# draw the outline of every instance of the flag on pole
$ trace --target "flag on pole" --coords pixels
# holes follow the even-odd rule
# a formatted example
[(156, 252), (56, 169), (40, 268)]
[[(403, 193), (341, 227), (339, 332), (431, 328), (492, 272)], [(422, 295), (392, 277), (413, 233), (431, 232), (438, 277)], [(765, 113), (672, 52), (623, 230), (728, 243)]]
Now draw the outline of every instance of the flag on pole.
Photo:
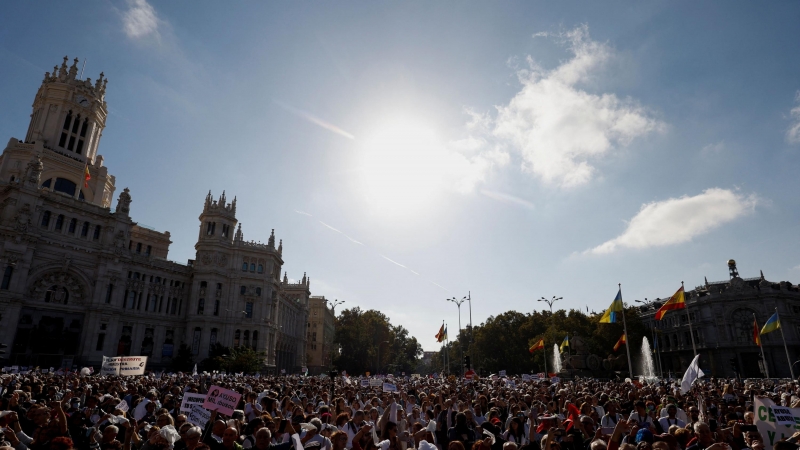
[(685, 302), (684, 287), (682, 286), (668, 301), (661, 306), (655, 314), (655, 320), (662, 320), (663, 317), (668, 311), (680, 309), (685, 309)]
[(626, 336), (623, 332), (623, 334), (616, 343), (613, 348), (613, 352), (614, 350), (616, 352), (620, 347), (626, 343)]
[(599, 322), (602, 323), (618, 323), (621, 319), (621, 314), (623, 310), (623, 303), (621, 295), (621, 288), (611, 305), (601, 318)]
[(685, 373), (681, 383), (681, 394), (684, 395), (690, 390), (693, 383), (699, 378), (705, 375), (699, 367), (699, 359), (700, 355), (698, 353), (694, 358), (692, 362)]
[(445, 327), (443, 323), (442, 325), (440, 328), (440, 329), (435, 336), (437, 342), (443, 342), (443, 341), (445, 338)]
[(448, 339), (448, 335), (447, 328), (446, 325), (444, 329), (443, 340), (447, 340)]
[(765, 334), (777, 330), (781, 328), (779, 320), (777, 310), (767, 321), (762, 329), (761, 328), (760, 334)]
[(87, 188), (88, 188), (88, 182), (91, 178), (90, 173), (88, 167), (88, 162), (87, 165), (85, 167), (85, 176), (84, 187)]
[(528, 349), (530, 353), (532, 353), (537, 350), (544, 349), (544, 341), (545, 340), (541, 339)]
[(754, 341), (757, 346), (761, 346), (761, 343), (759, 329), (757, 322), (757, 321), (754, 316), (753, 333), (753, 337)]
[(569, 341), (569, 337), (567, 336), (566, 336), (563, 341), (559, 348), (560, 352), (564, 352), (564, 350), (566, 347), (570, 347)]

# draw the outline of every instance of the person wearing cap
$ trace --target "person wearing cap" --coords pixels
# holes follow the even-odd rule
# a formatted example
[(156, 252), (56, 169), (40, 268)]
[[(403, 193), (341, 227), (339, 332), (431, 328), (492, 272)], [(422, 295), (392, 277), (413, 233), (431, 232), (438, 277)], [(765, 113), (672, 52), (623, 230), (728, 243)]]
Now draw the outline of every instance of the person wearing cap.
[(304, 434), (301, 435), (301, 442), (305, 448), (305, 445), (310, 441), (319, 443), (320, 450), (331, 450), (332, 444), (330, 439), (320, 434), (322, 431), (323, 425), (319, 418), (314, 418), (307, 423), (313, 427), (313, 429), (306, 430)]

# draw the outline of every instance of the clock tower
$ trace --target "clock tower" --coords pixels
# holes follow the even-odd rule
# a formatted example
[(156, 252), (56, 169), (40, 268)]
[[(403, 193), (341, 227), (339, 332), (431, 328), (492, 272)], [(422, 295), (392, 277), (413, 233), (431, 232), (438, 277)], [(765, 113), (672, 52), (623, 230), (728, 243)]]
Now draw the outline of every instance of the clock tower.
[(24, 141), (12, 138), (0, 159), (0, 181), (13, 182), (24, 176), (24, 169), (34, 156), (40, 158), (44, 168), (41, 178), (41, 187), (56, 192), (109, 208), (114, 190), (114, 177), (107, 173), (107, 168), (103, 167), (103, 157), (97, 154), (100, 139), (105, 126), (108, 113), (105, 97), (107, 81), (102, 73), (94, 83), (90, 78), (83, 79), (78, 76), (78, 58), (74, 59), (70, 67), (66, 55), (60, 67), (55, 65), (52, 73), (47, 71), (33, 102), (31, 118)]

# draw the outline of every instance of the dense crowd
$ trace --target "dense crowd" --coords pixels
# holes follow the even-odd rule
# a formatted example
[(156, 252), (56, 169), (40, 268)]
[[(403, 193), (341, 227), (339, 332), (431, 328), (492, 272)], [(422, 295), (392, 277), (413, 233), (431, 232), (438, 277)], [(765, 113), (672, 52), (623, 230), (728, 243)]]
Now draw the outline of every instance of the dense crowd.
[[(358, 378), (339, 377), (335, 379), (315, 377), (268, 377), (188, 375), (117, 377), (30, 373), (2, 375), (2, 396), (0, 400), (1, 450), (96, 450), (246, 450), (410, 450), (795, 450), (799, 433), (765, 448), (765, 440), (754, 424), (753, 399), (768, 396), (776, 405), (800, 406), (800, 390), (794, 382), (711, 380), (698, 382), (683, 396), (677, 383), (664, 381), (651, 384), (583, 379), (553, 383), (546, 381), (524, 381), (515, 377), (471, 380), (419, 378), (391, 380), (398, 390), (384, 393), (382, 388), (363, 386)], [(243, 395), (231, 417), (213, 412), (207, 423), (192, 423), (180, 407), (185, 393), (205, 394), (212, 385), (237, 391)]]

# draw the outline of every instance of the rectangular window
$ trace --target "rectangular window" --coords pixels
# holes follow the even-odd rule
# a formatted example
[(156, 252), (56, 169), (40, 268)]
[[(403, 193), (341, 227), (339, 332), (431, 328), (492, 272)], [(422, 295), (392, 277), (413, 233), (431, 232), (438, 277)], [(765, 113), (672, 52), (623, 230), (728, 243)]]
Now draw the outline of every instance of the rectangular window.
[(205, 302), (204, 298), (200, 298), (198, 302), (197, 313), (198, 315), (202, 315), (204, 311), (204, 306)]
[(105, 333), (100, 333), (98, 336), (96, 344), (96, 351), (103, 351), (104, 343), (106, 335)]
[(147, 245), (145, 253), (148, 257), (149, 256), (151, 255), (152, 247), (151, 245)]
[(81, 231), (81, 237), (87, 237), (89, 231), (90, 225), (88, 222), (84, 222)]
[(195, 355), (199, 354), (200, 343), (201, 339), (201, 335), (202, 331), (198, 326), (194, 331), (193, 339), (192, 344), (192, 354)]
[(164, 297), (162, 295), (159, 300), (158, 311), (160, 314), (162, 311)]
[(100, 225), (96, 225), (94, 229), (93, 240), (98, 240), (100, 237), (101, 231), (101, 227)]
[(105, 301), (106, 304), (110, 304), (112, 298), (114, 286), (113, 284), (109, 284), (107, 288), (106, 296)]
[(136, 253), (139, 254), (141, 253), (142, 247), (142, 243), (137, 243), (136, 248)]
[(2, 281), (2, 284), (0, 284), (0, 289), (4, 290), (8, 290), (9, 289), (11, 277), (12, 277), (14, 268), (10, 265), (5, 269)]
[(132, 291), (130, 291), (128, 297), (128, 299), (127, 304), (129, 309), (135, 309), (136, 305), (136, 292)]
[(220, 305), (220, 301), (218, 300), (216, 300), (214, 306), (213, 316), (218, 316), (219, 314)]
[(47, 228), (49, 225), (51, 215), (51, 211), (45, 211), (43, 214), (41, 224), (42, 227)]
[(245, 308), (246, 318), (252, 318), (253, 316), (253, 302), (247, 302)]
[(174, 315), (177, 311), (177, 306), (178, 300), (177, 298), (173, 298), (172, 300), (171, 311), (170, 313)]
[(245, 295), (246, 293), (246, 286), (242, 285), (241, 287), (240, 285), (240, 293), (241, 295)]

